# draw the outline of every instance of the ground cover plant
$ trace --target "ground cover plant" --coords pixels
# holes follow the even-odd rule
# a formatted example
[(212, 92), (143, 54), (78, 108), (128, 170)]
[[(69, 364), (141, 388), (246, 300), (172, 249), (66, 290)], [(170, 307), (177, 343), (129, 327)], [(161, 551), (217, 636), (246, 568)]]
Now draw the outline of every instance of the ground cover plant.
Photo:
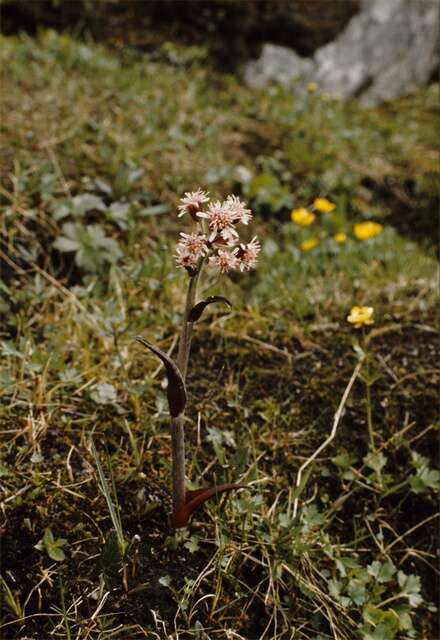
[[(46, 30), (38, 35), (1, 39), (3, 83), (1, 178), (1, 367), (0, 371), (1, 633), (3, 638), (260, 638), (396, 640), (437, 638), (436, 496), (439, 480), (437, 453), (438, 329), (435, 322), (436, 280), (434, 213), (438, 204), (438, 119), (437, 86), (376, 110), (365, 111), (316, 94), (313, 87), (302, 97), (274, 87), (256, 94), (246, 90), (236, 78), (213, 71), (202, 50), (168, 45), (153, 56), (126, 49), (119, 53)], [(171, 457), (166, 374), (160, 362), (133, 339), (138, 334), (175, 359), (189, 274), (174, 266), (174, 244), (181, 227), (177, 215), (180, 197), (201, 184), (214, 202), (232, 194), (247, 202), (255, 215), (249, 225), (249, 240), (258, 234), (261, 244), (258, 269), (244, 275), (238, 269), (209, 284), (202, 297), (226, 296), (232, 306), (212, 305), (193, 326), (192, 363), (187, 379), (190, 400), (185, 418), (188, 491), (230, 483), (247, 484), (246, 491), (211, 499), (186, 527), (174, 531), (169, 527)]]

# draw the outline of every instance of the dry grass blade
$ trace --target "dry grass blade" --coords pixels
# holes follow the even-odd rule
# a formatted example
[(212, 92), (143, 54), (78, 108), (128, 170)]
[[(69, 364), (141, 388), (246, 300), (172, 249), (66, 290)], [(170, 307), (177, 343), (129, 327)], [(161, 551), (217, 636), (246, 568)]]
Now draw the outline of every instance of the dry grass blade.
[[(343, 410), (353, 385), (360, 372), (363, 363), (363, 359), (361, 359), (356, 366), (344, 392), (337, 410), (335, 414), (331, 432), (327, 439), (321, 444), (307, 460), (303, 463), (298, 471), (296, 481), (296, 489), (300, 488), (303, 473), (305, 470), (328, 445), (335, 437)], [(297, 514), (299, 501), (299, 495), (296, 495), (293, 505), (293, 517), (295, 518)]]

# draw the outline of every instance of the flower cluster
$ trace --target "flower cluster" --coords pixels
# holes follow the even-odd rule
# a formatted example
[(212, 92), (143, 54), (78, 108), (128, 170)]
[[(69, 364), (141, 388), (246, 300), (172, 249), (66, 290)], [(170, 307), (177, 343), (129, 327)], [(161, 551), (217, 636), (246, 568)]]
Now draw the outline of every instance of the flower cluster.
[[(326, 198), (319, 197), (314, 200), (311, 207), (312, 211), (307, 208), (303, 207), (296, 208), (291, 211), (291, 218), (292, 222), (301, 227), (310, 227), (316, 221), (316, 213), (332, 213), (336, 208), (336, 204), (335, 204)], [(312, 237), (307, 237), (300, 242), (300, 247), (302, 251), (307, 252), (312, 250), (319, 246), (320, 242), (319, 238), (314, 236)], [(334, 239), (339, 245), (345, 242), (346, 238), (345, 234), (341, 233), (337, 233), (334, 237)]]
[(179, 265), (186, 268), (195, 268), (197, 265), (200, 259), (208, 253), (208, 247), (205, 235), (197, 232), (196, 233), (190, 234), (181, 233), (181, 240), (179, 241), (176, 249), (177, 253), (176, 257)]
[[(301, 226), (309, 226), (314, 222), (316, 217), (315, 213), (310, 211), (306, 207), (301, 207), (292, 210), (291, 214), (291, 218), (293, 222)], [(329, 213), (335, 210), (336, 205), (326, 198), (315, 198), (312, 208), (317, 212), (324, 213)]]
[[(317, 220), (317, 213), (326, 214), (330, 214), (336, 210), (336, 204), (326, 198), (318, 197), (313, 202), (310, 208), (302, 207), (294, 208), (291, 212), (291, 219), (294, 224), (304, 228), (310, 227), (312, 231), (318, 232), (318, 237), (314, 234), (311, 238), (308, 230), (301, 233), (300, 240), (301, 238), (300, 246), (301, 250), (307, 252), (319, 246), (322, 239), (331, 236), (333, 242), (338, 245), (342, 245), (346, 243), (349, 237), (347, 233), (339, 228), (340, 220), (340, 216), (336, 215), (336, 217), (326, 215), (321, 217), (320, 221), (320, 227), (316, 229), (315, 221)], [(353, 236), (358, 240), (364, 241), (376, 237), (384, 230), (382, 225), (373, 221), (366, 221), (353, 224)]]
[(196, 232), (189, 234), (181, 233), (181, 237), (176, 250), (176, 259), (177, 265), (186, 268), (190, 273), (195, 271), (204, 259), (208, 259), (208, 264), (222, 274), (234, 269), (244, 271), (255, 267), (261, 247), (256, 237), (246, 244), (241, 242), (237, 226), (241, 224), (248, 225), (252, 218), (252, 212), (236, 195), (229, 195), (224, 202), (216, 201), (210, 202), (209, 194), (199, 189), (194, 192), (186, 192), (178, 208), (180, 217), (188, 213), (197, 224)]
[(187, 213), (191, 215), (194, 218), (204, 203), (209, 201), (208, 194), (199, 189), (194, 192), (186, 192), (184, 197), (180, 200), (182, 204), (178, 207), (179, 212), (178, 217), (180, 217)]

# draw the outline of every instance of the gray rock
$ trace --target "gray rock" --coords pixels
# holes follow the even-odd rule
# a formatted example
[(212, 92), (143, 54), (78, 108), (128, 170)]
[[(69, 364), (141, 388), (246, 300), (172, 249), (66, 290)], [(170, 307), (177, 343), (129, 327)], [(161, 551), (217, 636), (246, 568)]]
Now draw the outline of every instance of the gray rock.
[(372, 106), (398, 97), (411, 90), (426, 85), (438, 65), (439, 59), (438, 43), (440, 34), (440, 0), (363, 0), (362, 10), (353, 17), (345, 29), (335, 41), (318, 49), (312, 59), (305, 59), (288, 49), (265, 44), (260, 60), (247, 64), (245, 80), (252, 87), (262, 87), (272, 80), (286, 85), (296, 76), (301, 87), (310, 82), (316, 82), (320, 91), (346, 99), (359, 96), (362, 105)]
[(312, 72), (314, 65), (312, 60), (299, 56), (296, 52), (288, 48), (271, 44), (264, 44), (261, 57), (258, 60), (249, 62), (245, 67), (244, 74), (246, 84), (250, 87), (255, 89), (262, 88), (272, 81), (287, 85), (293, 80), (303, 78)]

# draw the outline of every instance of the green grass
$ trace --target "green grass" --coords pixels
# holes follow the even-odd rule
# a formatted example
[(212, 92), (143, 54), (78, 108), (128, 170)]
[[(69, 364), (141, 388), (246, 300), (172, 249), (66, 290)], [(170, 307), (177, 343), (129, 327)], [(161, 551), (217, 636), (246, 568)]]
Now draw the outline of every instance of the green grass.
[[(0, 472), (2, 479), (2, 636), (115, 639), (171, 636), (176, 638), (258, 638), (395, 640), (435, 637), (435, 494), (439, 484), (435, 455), (439, 336), (435, 326), (437, 280), (431, 233), (437, 199), (437, 87), (369, 112), (318, 96), (300, 97), (274, 87), (255, 95), (234, 78), (213, 71), (202, 50), (167, 46), (153, 57), (128, 50), (117, 53), (44, 31), (34, 40), (24, 36), (1, 40), (2, 63), (10, 65), (3, 78), (1, 259)], [(172, 534), (168, 529), (170, 453), (163, 371), (132, 339), (138, 333), (175, 355), (187, 275), (174, 267), (173, 254), (178, 232), (186, 228), (185, 218), (178, 222), (174, 211), (183, 192), (201, 186), (220, 198), (233, 190), (249, 200), (256, 215), (250, 234), (258, 234), (264, 246), (258, 270), (250, 275), (203, 281), (204, 293), (228, 295), (234, 305), (230, 313), (211, 309), (196, 326), (189, 380), (188, 473), (194, 488), (215, 482), (249, 482), (250, 490), (207, 505), (187, 530)], [(299, 496), (294, 491), (298, 469), (329, 435), (335, 412), (358, 359), (362, 335), (347, 324), (346, 317), (354, 304), (374, 305), (376, 322), (370, 334), (367, 361), (347, 401), (336, 436), (311, 467)], [(92, 436), (103, 463), (108, 453), (128, 551), (124, 569), (90, 448)], [(298, 230), (289, 219), (292, 206), (308, 206), (319, 194), (337, 202), (336, 214), (322, 214), (312, 229)], [(385, 229), (377, 238), (362, 242), (353, 237), (354, 221), (379, 220)], [(64, 560), (56, 560), (45, 551), (44, 539), (63, 541)], [(299, 243), (310, 236), (321, 239), (318, 249), (304, 253)], [(339, 247), (331, 238), (338, 229), (347, 233), (348, 241)], [(299, 518), (292, 517), (296, 497), (299, 501)], [(369, 415), (375, 447), (369, 445)]]

